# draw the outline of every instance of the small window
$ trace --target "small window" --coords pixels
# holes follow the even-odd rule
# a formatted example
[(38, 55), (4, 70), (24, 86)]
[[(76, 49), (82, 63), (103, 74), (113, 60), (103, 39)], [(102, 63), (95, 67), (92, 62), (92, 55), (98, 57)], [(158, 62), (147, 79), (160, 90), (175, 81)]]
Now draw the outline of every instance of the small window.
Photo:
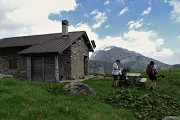
[(9, 69), (17, 69), (17, 60), (16, 59), (13, 59), (9, 60)]

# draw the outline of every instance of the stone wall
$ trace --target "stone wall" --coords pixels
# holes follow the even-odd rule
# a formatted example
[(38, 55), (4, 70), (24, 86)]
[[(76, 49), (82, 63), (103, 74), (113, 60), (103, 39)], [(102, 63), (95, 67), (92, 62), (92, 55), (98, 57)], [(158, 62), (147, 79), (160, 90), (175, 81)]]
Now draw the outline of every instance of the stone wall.
[(66, 80), (70, 79), (71, 71), (71, 64), (70, 66), (71, 62), (70, 55), (71, 55), (71, 51), (70, 47), (68, 48), (64, 51), (61, 53), (60, 52), (59, 59), (59, 80)]
[[(0, 73), (3, 74), (8, 74), (12, 75), (16, 77), (22, 77), (26, 78), (26, 58), (22, 56), (18, 55), (18, 52), (24, 49), (24, 47), (20, 48), (22, 47), (15, 47), (11, 48), (1, 48), (0, 51)], [(12, 60), (13, 59), (17, 60), (17, 69), (9, 69), (9, 60)]]
[[(77, 40), (74, 44), (71, 45), (71, 50), (72, 52), (70, 58), (71, 56), (71, 69), (72, 67), (71, 72), (72, 72), (71, 74), (71, 78), (74, 78), (75, 79), (84, 77), (85, 73), (88, 73), (88, 69), (89, 53), (88, 47), (85, 43), (84, 39), (81, 36), (81, 38)], [(86, 61), (87, 66), (84, 70), (84, 65), (85, 65), (84, 61), (84, 57), (88, 58), (87, 59)]]
[(88, 67), (89, 55), (89, 51), (87, 45), (85, 43), (83, 38), (81, 38), (75, 42), (69, 47), (59, 55), (59, 79), (62, 80), (71, 80), (80, 78), (84, 77), (84, 72), (85, 74), (84, 67), (84, 58), (86, 55), (87, 59), (87, 67), (86, 71), (88, 74)]
[[(58, 57), (59, 69), (59, 80), (69, 80), (76, 79), (84, 77), (84, 75), (88, 75), (89, 53), (89, 51), (87, 45), (86, 45), (84, 40), (82, 37), (75, 42), (69, 47), (61, 53), (60, 54)], [(20, 51), (27, 48), (28, 47), (14, 47), (10, 48), (1, 48), (0, 51), (0, 74), (9, 74), (18, 77), (22, 77), (26, 78), (27, 76), (27, 61), (25, 56), (21, 56), (17, 53)], [(17, 61), (17, 69), (9, 69), (9, 60), (11, 60), (12, 59), (16, 59)], [(30, 79), (30, 76), (29, 77)]]

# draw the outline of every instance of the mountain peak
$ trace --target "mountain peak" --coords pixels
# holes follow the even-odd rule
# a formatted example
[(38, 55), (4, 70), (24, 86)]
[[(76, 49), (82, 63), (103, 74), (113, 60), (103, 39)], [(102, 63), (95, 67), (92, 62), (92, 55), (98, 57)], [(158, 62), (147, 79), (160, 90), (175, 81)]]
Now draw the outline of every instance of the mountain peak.
[(110, 50), (116, 46), (107, 46), (105, 47), (104, 47), (100, 50), (105, 51), (106, 51)]
[(129, 51), (129, 50), (118, 47), (112, 46), (105, 46), (107, 47), (103, 47), (105, 48), (97, 51), (96, 51), (91, 55), (90, 60), (101, 61), (111, 63), (115, 62), (117, 59), (121, 60), (121, 63), (123, 67), (127, 67), (134, 71), (139, 70), (145, 70), (145, 69), (147, 65), (150, 61), (154, 61), (156, 65), (156, 66), (161, 67), (159, 66), (164, 66), (165, 64), (161, 62), (151, 58), (146, 57), (138, 53), (133, 51)]

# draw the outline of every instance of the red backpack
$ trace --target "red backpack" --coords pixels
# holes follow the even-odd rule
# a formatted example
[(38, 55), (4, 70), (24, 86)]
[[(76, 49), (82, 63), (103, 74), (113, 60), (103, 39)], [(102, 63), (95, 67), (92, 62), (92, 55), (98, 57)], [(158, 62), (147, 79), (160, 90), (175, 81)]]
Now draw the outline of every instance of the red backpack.
[(146, 73), (150, 76), (155, 74), (154, 67), (154, 65), (151, 65), (149, 63), (146, 69)]

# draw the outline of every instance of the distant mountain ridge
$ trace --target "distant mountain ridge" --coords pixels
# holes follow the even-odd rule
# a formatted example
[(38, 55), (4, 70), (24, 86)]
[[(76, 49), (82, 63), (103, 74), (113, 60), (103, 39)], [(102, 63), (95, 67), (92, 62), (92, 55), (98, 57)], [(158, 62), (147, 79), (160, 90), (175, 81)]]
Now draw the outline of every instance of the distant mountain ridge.
[(142, 71), (146, 69), (147, 63), (148, 65), (150, 61), (154, 61), (157, 67), (159, 67), (167, 65), (167, 64), (164, 63), (151, 58), (146, 57), (136, 52), (127, 50), (119, 47), (109, 46), (101, 50), (96, 51), (91, 55), (90, 60), (90, 67), (89, 67), (91, 72), (92, 72), (99, 67), (101, 67), (101, 72), (103, 71), (102, 68), (104, 68), (104, 73), (111, 73), (112, 69), (112, 63), (116, 61), (117, 59), (121, 60), (121, 64), (119, 66), (123, 68), (127, 68), (126, 67), (130, 68), (131, 71)]
[(172, 66), (175, 68), (180, 68), (180, 64), (176, 64)]

